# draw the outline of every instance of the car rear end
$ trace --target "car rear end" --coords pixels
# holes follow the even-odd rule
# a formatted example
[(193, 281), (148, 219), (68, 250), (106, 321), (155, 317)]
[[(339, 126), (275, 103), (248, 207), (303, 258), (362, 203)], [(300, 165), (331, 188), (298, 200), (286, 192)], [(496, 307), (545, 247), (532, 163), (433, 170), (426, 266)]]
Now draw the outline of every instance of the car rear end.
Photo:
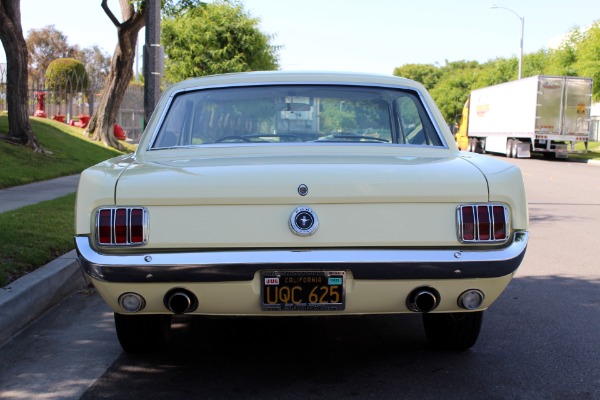
[[(527, 213), (522, 178), (517, 168), (484, 156), (459, 153), (427, 93), (417, 84), (394, 78), (351, 75), (277, 74), (244, 74), (187, 82), (175, 87), (164, 96), (135, 154), (104, 163), (83, 173), (78, 193), (76, 239), (81, 265), (114, 312), (121, 344), (130, 351), (145, 350), (164, 340), (165, 322), (173, 314), (265, 316), (423, 313), (429, 340), (446, 348), (468, 348), (476, 341), (483, 311), (489, 307), (505, 288), (523, 258), (527, 242)], [(460, 340), (448, 341), (451, 331), (459, 330)]]

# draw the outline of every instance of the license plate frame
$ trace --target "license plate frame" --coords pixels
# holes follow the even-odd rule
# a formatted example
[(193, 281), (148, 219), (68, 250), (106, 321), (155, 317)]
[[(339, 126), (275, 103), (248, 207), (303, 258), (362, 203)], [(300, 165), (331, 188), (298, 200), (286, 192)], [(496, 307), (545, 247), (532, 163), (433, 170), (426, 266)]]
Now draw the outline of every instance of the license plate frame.
[(302, 271), (292, 271), (270, 270), (261, 272), (260, 276), (261, 282), (261, 310), (266, 311), (341, 311), (345, 310), (346, 290), (346, 271), (331, 271), (314, 270)]

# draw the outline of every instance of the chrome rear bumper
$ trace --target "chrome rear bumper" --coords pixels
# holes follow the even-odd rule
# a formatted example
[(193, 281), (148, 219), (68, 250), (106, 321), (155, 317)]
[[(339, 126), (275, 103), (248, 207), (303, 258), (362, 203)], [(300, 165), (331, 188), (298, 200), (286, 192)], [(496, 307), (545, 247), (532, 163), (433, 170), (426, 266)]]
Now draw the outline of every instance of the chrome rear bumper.
[(88, 236), (76, 236), (75, 241), (81, 267), (88, 275), (97, 280), (112, 282), (206, 282), (251, 281), (257, 272), (263, 270), (311, 270), (318, 269), (351, 271), (354, 279), (377, 280), (408, 279), (457, 279), (490, 278), (505, 276), (515, 272), (524, 257), (528, 241), (528, 232), (515, 232), (513, 239), (507, 247), (495, 249), (448, 249), (442, 250), (420, 249), (300, 249), (218, 250), (187, 252), (158, 252), (142, 254), (102, 254), (91, 248)]

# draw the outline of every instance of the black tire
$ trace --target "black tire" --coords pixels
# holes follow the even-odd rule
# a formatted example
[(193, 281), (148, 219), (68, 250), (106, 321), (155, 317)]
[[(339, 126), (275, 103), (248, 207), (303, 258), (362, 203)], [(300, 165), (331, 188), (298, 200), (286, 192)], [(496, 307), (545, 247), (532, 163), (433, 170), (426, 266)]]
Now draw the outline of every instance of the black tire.
[(126, 315), (115, 313), (114, 317), (117, 336), (123, 350), (130, 353), (146, 353), (155, 352), (164, 349), (168, 344), (170, 335), (171, 315)]
[(506, 157), (511, 158), (513, 157), (513, 139), (509, 139), (507, 140), (506, 149)]
[(475, 139), (474, 142), (473, 148), (473, 152), (480, 154), (484, 154), (483, 147), (485, 144), (484, 140), (479, 139)]
[(513, 158), (518, 158), (518, 146), (521, 142), (517, 139), (513, 139), (513, 141), (511, 149), (511, 154)]
[(441, 313), (427, 313), (423, 314), (423, 321), (426, 334), (430, 345), (436, 349), (449, 350), (466, 350), (470, 348), (474, 345), (478, 338), (482, 324), (483, 312), (477, 312)]

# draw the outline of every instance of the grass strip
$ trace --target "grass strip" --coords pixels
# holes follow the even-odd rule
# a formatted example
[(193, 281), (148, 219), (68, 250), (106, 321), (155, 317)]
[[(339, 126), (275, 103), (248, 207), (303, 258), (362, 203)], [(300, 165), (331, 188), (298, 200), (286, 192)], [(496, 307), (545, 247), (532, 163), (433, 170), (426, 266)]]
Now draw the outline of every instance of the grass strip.
[(0, 288), (60, 256), (68, 252), (74, 248), (74, 215), (75, 193), (57, 199), (43, 202), (3, 213), (0, 213)]
[[(569, 154), (569, 159), (586, 161), (589, 160), (600, 160), (600, 142), (588, 142), (588, 148), (587, 153), (583, 154)], [(585, 145), (582, 141), (578, 143), (576, 143), (575, 148), (576, 151), (585, 151)]]
[[(83, 134), (83, 130), (69, 125), (48, 119), (30, 118), (33, 131), (43, 147), (53, 153), (50, 155), (36, 154), (28, 148), (0, 141), (0, 188), (4, 188), (76, 174), (93, 165), (110, 158), (123, 154), (115, 149), (105, 147), (102, 143), (89, 141)], [(6, 135), (8, 131), (8, 117), (0, 114), (0, 135)], [(133, 151), (133, 146), (128, 149)]]

